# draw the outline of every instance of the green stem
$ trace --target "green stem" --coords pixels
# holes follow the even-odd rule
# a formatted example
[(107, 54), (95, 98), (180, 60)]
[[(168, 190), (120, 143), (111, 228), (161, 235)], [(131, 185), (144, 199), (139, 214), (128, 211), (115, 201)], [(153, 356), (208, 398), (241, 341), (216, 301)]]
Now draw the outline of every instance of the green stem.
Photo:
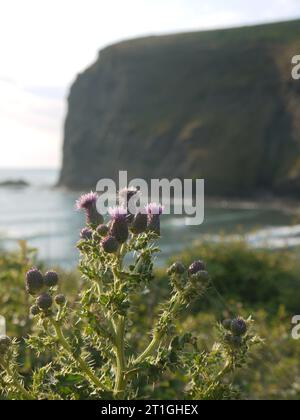
[(126, 366), (125, 351), (125, 318), (120, 316), (116, 326), (116, 377), (114, 393), (119, 398), (121, 398), (124, 392), (126, 386), (125, 373)]
[[(136, 366), (144, 361), (147, 357), (151, 356), (156, 349), (164, 335), (164, 331), (163, 330), (158, 332), (154, 332), (152, 340), (150, 343), (141, 355), (132, 362), (133, 366)], [(170, 302), (169, 315), (169, 316), (173, 316), (175, 318), (182, 305), (179, 292), (172, 298), (174, 299)]]
[(152, 340), (148, 346), (144, 351), (138, 358), (133, 361), (133, 366), (135, 366), (143, 362), (147, 357), (151, 356), (156, 349), (162, 337), (162, 335), (160, 334), (155, 334)]
[(217, 376), (217, 379), (218, 381), (222, 379), (223, 377), (232, 371), (232, 364), (231, 362), (227, 362), (222, 370), (222, 372), (221, 370)]
[[(115, 328), (115, 343), (116, 365), (116, 375), (115, 382), (114, 393), (117, 398), (122, 398), (126, 387), (125, 371), (126, 371), (125, 344), (125, 324), (126, 324), (124, 316), (117, 316), (117, 320), (112, 320)], [(118, 265), (117, 270), (115, 269), (113, 270), (114, 278), (114, 288), (116, 292), (121, 285), (121, 279), (119, 278), (118, 271), (122, 269), (123, 261), (124, 256), (126, 252), (126, 248), (125, 244), (123, 244), (119, 253), (118, 258)]]
[(22, 397), (26, 400), (34, 400), (34, 398), (25, 388), (19, 381), (17, 377), (16, 378), (16, 373), (13, 371), (11, 369), (7, 363), (2, 360), (0, 360), (0, 364), (5, 371), (6, 371), (10, 378), (13, 385), (18, 391)]
[(80, 356), (74, 355), (74, 353), (71, 347), (65, 338), (62, 331), (60, 326), (54, 319), (50, 319), (53, 326), (55, 330), (57, 337), (59, 341), (62, 346), (66, 351), (73, 359), (79, 366), (89, 379), (97, 388), (102, 390), (106, 390), (105, 388), (99, 379), (90, 368), (87, 364)]

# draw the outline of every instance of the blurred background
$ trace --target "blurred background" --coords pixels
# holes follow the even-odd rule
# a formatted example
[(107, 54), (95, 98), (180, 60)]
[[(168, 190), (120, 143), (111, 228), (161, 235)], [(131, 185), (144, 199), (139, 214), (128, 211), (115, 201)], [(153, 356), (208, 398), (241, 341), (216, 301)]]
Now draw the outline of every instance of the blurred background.
[(291, 57), (300, 53), (300, 3), (296, 0), (237, 1), (157, 0), (103, 1), (99, 0), (71, 1), (3, 0), (1, 4), (0, 29), (1, 64), (0, 69), (0, 244), (3, 249), (15, 249), (20, 238), (39, 249), (40, 258), (50, 264), (70, 268), (76, 265), (77, 254), (74, 247), (83, 221), (82, 216), (74, 211), (74, 203), (79, 191), (95, 188), (96, 181), (102, 177), (115, 177), (119, 169), (128, 170), (130, 175), (148, 178), (205, 178), (207, 191), (205, 223), (198, 227), (187, 227), (181, 217), (164, 217), (162, 261), (199, 239), (214, 242), (238, 239), (241, 235), (254, 248), (280, 249), (300, 246), (297, 202), (300, 185), (300, 103), (300, 82), (291, 80)]

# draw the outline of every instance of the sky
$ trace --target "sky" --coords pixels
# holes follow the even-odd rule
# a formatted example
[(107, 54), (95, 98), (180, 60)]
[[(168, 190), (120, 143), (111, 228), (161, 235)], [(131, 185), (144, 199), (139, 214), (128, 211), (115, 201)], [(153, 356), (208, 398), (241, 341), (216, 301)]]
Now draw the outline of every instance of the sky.
[(90, 65), (97, 57), (99, 49), (120, 40), (146, 35), (171, 33), (185, 31), (231, 27), (248, 24), (286, 20), (300, 17), (300, 0), (119, 0), (0, 0), (0, 139), (1, 145), (0, 168), (10, 167), (60, 167), (63, 136), (63, 124), (66, 113), (66, 99), (69, 88), (78, 73)]

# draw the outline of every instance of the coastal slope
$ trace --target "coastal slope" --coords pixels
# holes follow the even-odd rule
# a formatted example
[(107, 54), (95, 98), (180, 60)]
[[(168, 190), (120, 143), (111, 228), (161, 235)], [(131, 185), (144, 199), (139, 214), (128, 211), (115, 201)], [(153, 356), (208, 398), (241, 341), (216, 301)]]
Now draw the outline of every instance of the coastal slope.
[(130, 178), (206, 178), (206, 194), (243, 197), (263, 193), (296, 195), (300, 190), (300, 80), (293, 80), (291, 76), (291, 58), (300, 53), (300, 20), (281, 23), (233, 29), (150, 37), (121, 42), (100, 51), (97, 61), (79, 76), (72, 86), (68, 100), (68, 113), (65, 121), (63, 163), (59, 185), (74, 189), (92, 188), (100, 178), (117, 178), (118, 170), (127, 170)]

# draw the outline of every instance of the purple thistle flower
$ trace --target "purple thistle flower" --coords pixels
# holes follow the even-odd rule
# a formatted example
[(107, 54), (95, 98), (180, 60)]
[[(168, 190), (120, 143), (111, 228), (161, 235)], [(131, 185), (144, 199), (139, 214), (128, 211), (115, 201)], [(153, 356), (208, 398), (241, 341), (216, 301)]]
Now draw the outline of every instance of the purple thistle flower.
[(147, 227), (148, 231), (150, 231), (160, 236), (160, 215), (162, 214), (163, 210), (163, 206), (159, 204), (153, 203), (151, 203), (146, 206), (147, 220)]
[(77, 210), (80, 210), (85, 209), (85, 210), (89, 209), (92, 205), (96, 204), (98, 197), (97, 193), (93, 192), (91, 192), (81, 196), (76, 202), (76, 206)]
[(127, 220), (126, 219), (127, 215), (127, 209), (122, 206), (118, 206), (120, 207), (115, 207), (109, 208), (109, 213), (112, 219), (115, 220), (120, 219), (118, 220), (123, 219)]
[(111, 215), (112, 219), (110, 226), (110, 235), (116, 238), (117, 241), (121, 244), (125, 243), (127, 240), (129, 236), (129, 232), (127, 219), (128, 213), (127, 214), (127, 209), (123, 207), (115, 207), (109, 209), (110, 217)]
[(140, 192), (137, 188), (133, 187), (129, 187), (131, 188), (125, 188), (119, 191), (119, 204), (125, 208), (127, 209), (127, 220), (130, 225), (133, 221), (134, 215), (136, 212), (136, 203), (139, 198), (140, 194)]
[(79, 210), (85, 210), (86, 214), (86, 220), (87, 224), (98, 225), (104, 222), (104, 219), (102, 215), (97, 211), (96, 204), (98, 199), (98, 195), (94, 192), (90, 192), (90, 193), (82, 195), (76, 202), (76, 209)]
[(133, 197), (139, 194), (139, 190), (138, 189), (134, 187), (129, 187), (131, 188), (125, 188), (119, 191), (119, 202), (122, 206), (127, 208), (128, 206), (128, 204), (132, 197)]
[(160, 204), (155, 203), (151, 203), (146, 206), (146, 211), (148, 215), (161, 215), (163, 213), (164, 207)]
[(92, 229), (88, 228), (83, 228), (80, 233), (80, 238), (85, 240), (89, 240), (92, 239), (93, 233)]
[(205, 271), (206, 269), (205, 265), (202, 261), (198, 260), (200, 261), (196, 261), (190, 265), (189, 270), (188, 268), (189, 275), (194, 275), (198, 273), (198, 272)]

